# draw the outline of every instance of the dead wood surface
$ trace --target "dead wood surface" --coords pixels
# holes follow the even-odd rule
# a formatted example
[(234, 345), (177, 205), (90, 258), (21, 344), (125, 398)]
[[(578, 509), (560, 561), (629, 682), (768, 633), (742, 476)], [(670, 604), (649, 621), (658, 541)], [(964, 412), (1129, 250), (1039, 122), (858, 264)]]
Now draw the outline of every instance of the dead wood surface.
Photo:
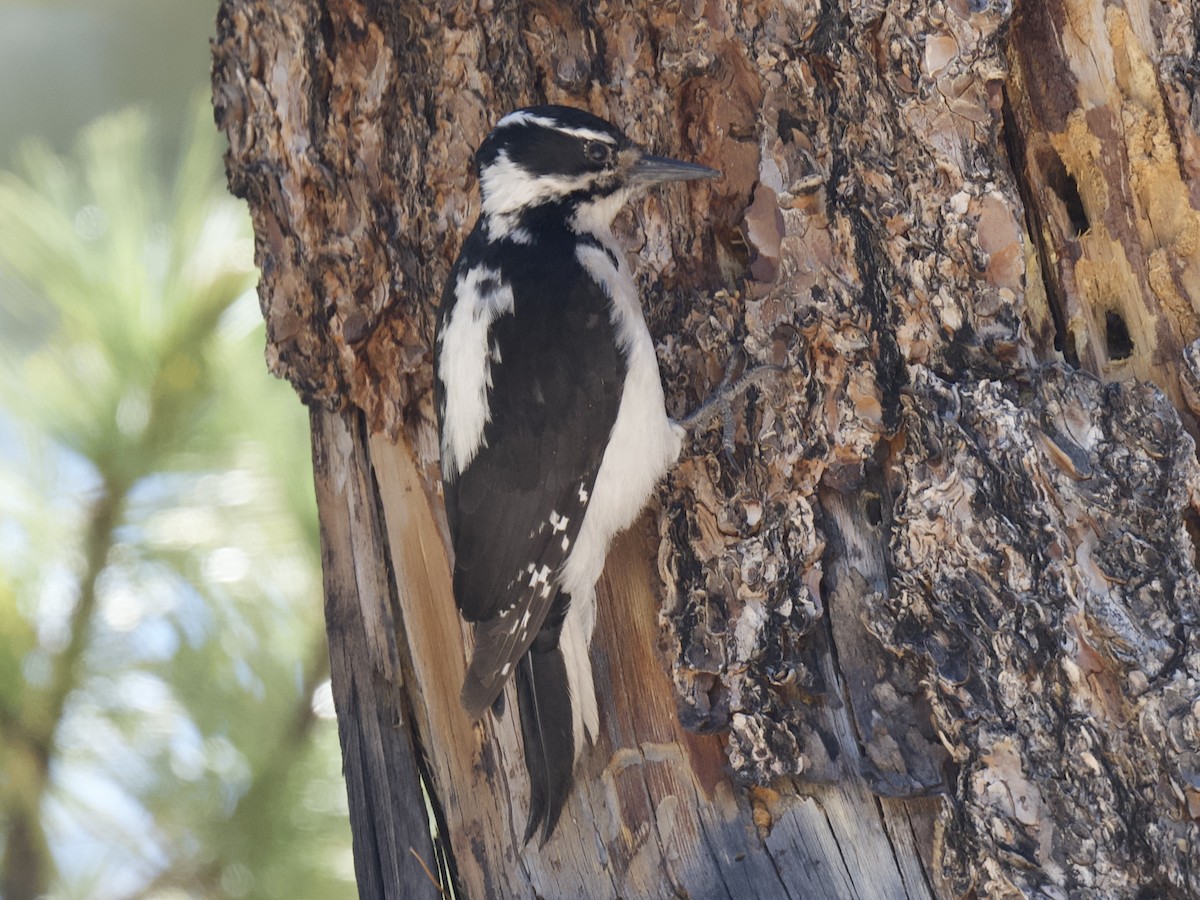
[[(334, 683), (345, 747), (366, 748), (391, 779), (402, 759), (372, 723), (382, 709), (426, 756), (443, 835), (466, 896), (927, 897), (929, 896), (1190, 896), (1200, 893), (1200, 607), (1194, 544), (1199, 485), (1194, 443), (1200, 379), (1196, 10), (1189, 2), (363, 3), (344, 0), (224, 0), (215, 44), (214, 105), (229, 142), (232, 190), (250, 201), (261, 269), (269, 364), (316, 407), (364, 412), (327, 474), (322, 516), (346, 613), (362, 621), (378, 709), (351, 705), (364, 673), (335, 663)], [(693, 408), (724, 375), (730, 356), (785, 366), (789, 378), (736, 409), (737, 452), (727, 459), (718, 433), (700, 435), (667, 480), (646, 520), (614, 549), (603, 583), (596, 660), (603, 734), (580, 770), (580, 789), (545, 849), (518, 846), (525, 778), (512, 717), (472, 726), (458, 707), (464, 634), (452, 607), (438, 495), (430, 386), (432, 315), (447, 268), (477, 211), (469, 155), (501, 113), (529, 102), (586, 105), (658, 151), (722, 168), (726, 178), (711, 185), (672, 189), (636, 202), (619, 224), (640, 279), (673, 413)], [(403, 872), (359, 858), (363, 896), (393, 896)], [(325, 516), (346, 489), (372, 514)], [(353, 816), (358, 843), (387, 804)]]
[(316, 409), (311, 414), (315, 486), (320, 518), (326, 618), (333, 687), (350, 809), (356, 878), (361, 896), (394, 900), (416, 900), (441, 896), (426, 868), (436, 869), (434, 850), (421, 791), (419, 749), (403, 689), (398, 648), (391, 636), (397, 633), (386, 543), (372, 472), (365, 451), (365, 427), (357, 411), (339, 413)]

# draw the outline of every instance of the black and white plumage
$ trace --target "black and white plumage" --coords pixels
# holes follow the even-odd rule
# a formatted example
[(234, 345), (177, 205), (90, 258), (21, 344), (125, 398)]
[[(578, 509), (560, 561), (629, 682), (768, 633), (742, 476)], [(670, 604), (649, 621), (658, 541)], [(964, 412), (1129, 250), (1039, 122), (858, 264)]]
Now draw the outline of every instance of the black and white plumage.
[(627, 263), (610, 229), (611, 221), (635, 190), (656, 182), (716, 177), (713, 169), (648, 155), (611, 124), (584, 111), (558, 106), (539, 106), (516, 111), (502, 118), (477, 152), (482, 212), (449, 277), (438, 316), (435, 377), (446, 509), (455, 556), (453, 590), (460, 612), (474, 625), (475, 647), (461, 696), (468, 714), (479, 717), (496, 702), (514, 673), (531, 794), (526, 841), (541, 827), (543, 843), (553, 831), (571, 787), (573, 769), (585, 738), (597, 736), (598, 718), (589, 649), (595, 618), (595, 588), (612, 537), (631, 523), (681, 449), (683, 429), (666, 414), (655, 352)]

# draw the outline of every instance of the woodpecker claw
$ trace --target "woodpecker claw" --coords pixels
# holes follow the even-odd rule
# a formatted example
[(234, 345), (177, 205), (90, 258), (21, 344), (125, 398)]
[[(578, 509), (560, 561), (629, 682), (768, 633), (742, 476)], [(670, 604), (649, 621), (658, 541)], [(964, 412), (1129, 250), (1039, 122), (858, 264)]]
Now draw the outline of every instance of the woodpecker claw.
[(739, 469), (733, 457), (735, 427), (733, 417), (732, 402), (739, 398), (751, 387), (760, 385), (772, 377), (779, 377), (786, 374), (786, 368), (771, 364), (758, 366), (745, 372), (735, 380), (731, 378), (731, 372), (736, 368), (732, 357), (724, 377), (714, 394), (697, 409), (678, 423), (688, 431), (693, 434), (705, 428), (716, 418), (721, 418), (723, 446), (728, 459)]
[(727, 396), (722, 402), (722, 446), (726, 459), (733, 471), (739, 474), (742, 472), (742, 468), (735, 455), (735, 428), (731, 405)]

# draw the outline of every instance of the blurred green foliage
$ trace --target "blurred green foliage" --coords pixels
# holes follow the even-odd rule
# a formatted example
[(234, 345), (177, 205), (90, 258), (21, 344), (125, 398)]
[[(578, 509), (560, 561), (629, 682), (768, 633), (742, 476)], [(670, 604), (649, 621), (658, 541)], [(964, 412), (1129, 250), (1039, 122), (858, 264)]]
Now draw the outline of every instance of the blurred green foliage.
[(317, 534), (306, 417), (293, 392), (265, 372), (249, 223), (243, 206), (225, 193), (210, 109), (199, 99), (172, 179), (164, 182), (150, 161), (156, 151), (147, 117), (135, 110), (104, 117), (87, 128), (70, 160), (32, 142), (19, 153), (17, 172), (0, 173), (0, 838), (0, 897), (27, 898), (342, 897), (354, 892), (339, 751), (328, 695)]

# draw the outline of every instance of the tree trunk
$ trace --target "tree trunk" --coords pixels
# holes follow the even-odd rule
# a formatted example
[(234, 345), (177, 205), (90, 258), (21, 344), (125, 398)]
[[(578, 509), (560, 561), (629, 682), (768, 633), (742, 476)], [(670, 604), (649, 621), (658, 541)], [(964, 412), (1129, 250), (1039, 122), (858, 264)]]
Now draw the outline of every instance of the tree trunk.
[[(1194, 103), (1196, 11), (1188, 4), (1063, 2), (773, 3), (359, 3), (352, 0), (224, 0), (213, 51), (216, 119), (229, 138), (228, 179), (254, 215), (270, 365), (310, 403), (327, 569), (327, 605), (360, 889), (366, 897), (435, 896), (434, 876), (474, 897), (707, 897), (1190, 896), (1200, 890), (1200, 654), (1194, 534), (1200, 483), (1193, 440), (1200, 408), (1200, 157)], [(452, 602), (430, 391), (432, 320), (442, 281), (479, 207), (469, 168), (472, 152), (503, 112), (540, 100), (588, 107), (657, 151), (722, 168), (722, 182), (646, 196), (618, 224), (636, 265), (672, 411), (681, 415), (709, 395), (734, 357), (784, 366), (788, 377), (736, 406), (732, 457), (716, 429), (691, 443), (642, 522), (615, 544), (602, 582), (595, 651), (602, 737), (585, 754), (562, 824), (546, 846), (520, 845), (528, 793), (514, 716), (471, 723), (458, 705), (467, 637)], [(442, 865), (427, 834), (418, 775), (432, 798)]]

